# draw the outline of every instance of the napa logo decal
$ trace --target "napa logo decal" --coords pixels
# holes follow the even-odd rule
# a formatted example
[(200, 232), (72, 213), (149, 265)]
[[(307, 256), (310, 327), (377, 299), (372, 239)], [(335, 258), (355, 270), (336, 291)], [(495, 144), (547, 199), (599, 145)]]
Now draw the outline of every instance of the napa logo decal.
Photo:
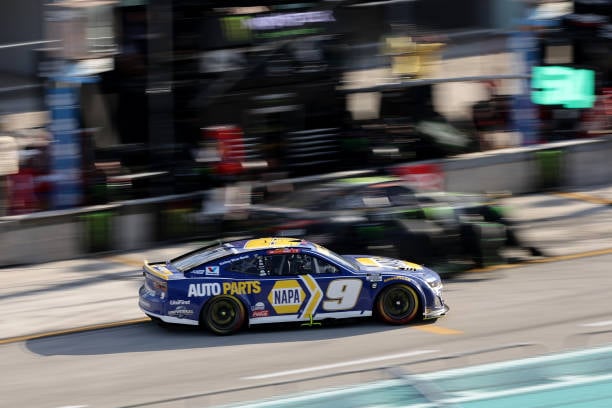
[(301, 286), (297, 280), (283, 280), (281, 281), (277, 281), (274, 285), (268, 296), (268, 300), (278, 315), (279, 314), (289, 314), (298, 312), (305, 299), (306, 295)]

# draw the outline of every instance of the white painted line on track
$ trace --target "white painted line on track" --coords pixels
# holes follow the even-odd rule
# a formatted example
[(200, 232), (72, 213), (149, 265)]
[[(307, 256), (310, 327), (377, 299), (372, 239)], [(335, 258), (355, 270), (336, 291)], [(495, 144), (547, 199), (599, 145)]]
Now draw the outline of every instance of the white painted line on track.
[(608, 326), (612, 325), (612, 320), (608, 320), (610, 321), (604, 321), (588, 323), (583, 324), (580, 326), (587, 327), (599, 327)]
[(242, 379), (250, 380), (263, 379), (286, 376), (287, 375), (299, 374), (330, 369), (370, 363), (409, 357), (438, 352), (440, 350), (418, 350), (418, 351), (380, 356), (363, 359), (354, 360), (330, 364), (302, 368), (293, 370), (281, 371), (271, 373), (245, 377)]
[(57, 408), (86, 408), (89, 406), (85, 405), (75, 405), (73, 406), (62, 406)]
[(588, 385), (598, 382), (611, 381), (612, 375), (606, 374), (607, 375), (591, 376), (562, 377), (555, 381), (549, 383), (531, 386), (512, 388), (506, 390), (486, 391), (471, 390), (464, 392), (459, 392), (457, 397), (453, 397), (439, 401), (437, 401), (443, 404), (458, 404), (496, 398), (507, 397), (538, 392), (542, 392), (575, 386)]
[[(356, 389), (352, 387), (337, 389), (328, 389), (318, 390), (312, 393), (284, 398), (277, 399), (278, 406), (314, 406), (313, 403), (324, 393), (326, 399), (335, 398), (338, 400), (345, 395), (354, 393)], [(405, 385), (401, 380), (394, 379), (392, 380), (385, 380), (374, 383), (362, 385), (358, 387), (359, 392), (376, 391), (397, 385)], [(240, 405), (240, 408), (269, 408), (269, 401), (256, 402), (258, 401), (244, 405)], [(381, 408), (388, 407), (388, 405), (370, 405), (366, 408)], [(434, 404), (428, 404), (427, 407), (435, 408)], [(411, 405), (411, 408), (417, 407), (419, 405)]]
[(430, 381), (440, 381), (449, 378), (456, 378), (462, 375), (466, 375), (490, 372), (497, 369), (507, 369), (531, 365), (554, 362), (578, 357), (579, 358), (595, 354), (606, 353), (612, 353), (612, 344), (607, 346), (556, 354), (539, 356), (518, 360), (513, 360), (459, 368), (416, 375), (418, 379)]

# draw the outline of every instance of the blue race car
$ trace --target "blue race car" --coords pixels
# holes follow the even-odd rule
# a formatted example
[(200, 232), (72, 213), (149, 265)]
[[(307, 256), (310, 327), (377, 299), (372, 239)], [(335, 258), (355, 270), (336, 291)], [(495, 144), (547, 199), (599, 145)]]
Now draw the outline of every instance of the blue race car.
[(339, 255), (317, 244), (297, 238), (256, 238), (215, 244), (192, 251), (167, 262), (149, 263), (145, 261), (143, 269), (144, 282), (139, 291), (139, 305), (146, 315), (159, 322), (204, 326), (214, 333), (221, 335), (231, 334), (248, 325), (268, 323), (299, 322), (311, 323), (322, 320), (375, 316), (390, 324), (404, 324), (414, 321), (439, 318), (449, 310), (442, 297), (442, 281), (437, 273), (423, 266), (397, 259), (367, 255)]

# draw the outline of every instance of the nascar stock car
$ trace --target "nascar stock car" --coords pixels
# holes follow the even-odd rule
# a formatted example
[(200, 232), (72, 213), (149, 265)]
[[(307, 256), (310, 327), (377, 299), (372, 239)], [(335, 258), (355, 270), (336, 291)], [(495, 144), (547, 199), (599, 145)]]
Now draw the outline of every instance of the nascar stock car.
[(434, 320), (446, 314), (449, 309), (442, 297), (443, 285), (439, 275), (429, 268), (403, 260), (369, 255), (339, 255), (315, 243), (295, 238), (253, 238), (212, 244), (187, 253), (166, 262), (149, 263), (145, 261), (143, 268), (144, 282), (139, 291), (139, 306), (151, 319), (160, 323), (199, 325), (218, 335), (232, 334), (242, 328), (257, 324), (299, 322), (310, 325), (329, 319), (356, 318), (374, 316), (387, 323), (396, 325), (423, 320)]

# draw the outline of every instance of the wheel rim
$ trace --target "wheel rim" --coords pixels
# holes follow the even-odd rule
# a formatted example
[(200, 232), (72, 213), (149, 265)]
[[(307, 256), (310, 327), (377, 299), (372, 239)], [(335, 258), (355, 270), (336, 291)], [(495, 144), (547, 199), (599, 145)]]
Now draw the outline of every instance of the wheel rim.
[(235, 322), (237, 315), (237, 311), (234, 302), (228, 299), (220, 299), (211, 305), (209, 311), (210, 321), (212, 325), (219, 329), (227, 329), (232, 327)]
[(383, 306), (385, 313), (391, 318), (395, 320), (401, 320), (413, 315), (416, 307), (416, 301), (411, 289), (404, 287), (394, 287), (389, 290), (384, 297)]

